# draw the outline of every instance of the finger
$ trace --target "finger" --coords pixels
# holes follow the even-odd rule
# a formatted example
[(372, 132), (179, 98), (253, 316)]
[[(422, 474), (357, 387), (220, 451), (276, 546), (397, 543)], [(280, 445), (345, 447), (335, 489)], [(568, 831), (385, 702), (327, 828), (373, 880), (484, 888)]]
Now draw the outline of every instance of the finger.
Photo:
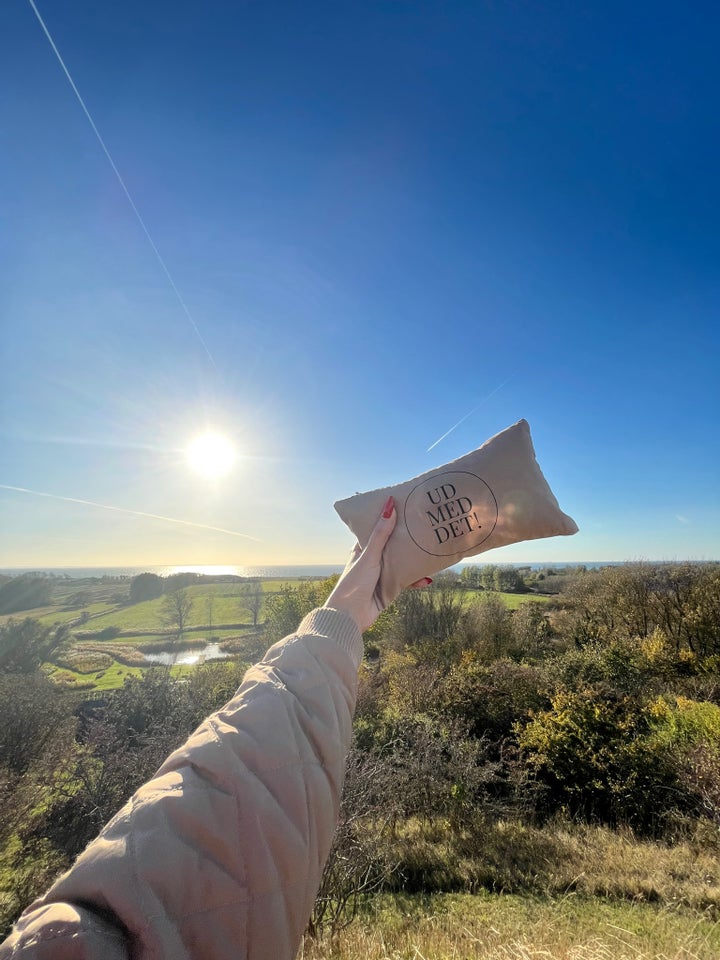
[(375, 562), (379, 563), (383, 550), (395, 527), (397, 520), (397, 512), (395, 508), (394, 499), (390, 496), (384, 506), (381, 514), (377, 521), (368, 541), (365, 551), (366, 555)]
[(425, 577), (411, 584), (408, 589), (421, 589), (426, 587), (433, 583), (432, 579), (428, 577)]

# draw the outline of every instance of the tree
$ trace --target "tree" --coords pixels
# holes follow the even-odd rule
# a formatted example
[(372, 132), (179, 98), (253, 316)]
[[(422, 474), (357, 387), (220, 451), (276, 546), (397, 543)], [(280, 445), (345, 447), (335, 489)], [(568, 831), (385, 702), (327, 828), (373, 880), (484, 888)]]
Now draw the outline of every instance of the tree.
[(130, 603), (134, 604), (141, 602), (158, 598), (163, 594), (165, 586), (165, 582), (162, 577), (156, 575), (151, 573), (143, 573), (133, 578), (130, 585)]
[(493, 581), (494, 589), (500, 592), (521, 592), (527, 590), (521, 572), (510, 566), (499, 566), (494, 568)]
[(498, 755), (502, 754), (516, 724), (525, 722), (533, 713), (548, 708), (549, 701), (544, 689), (546, 680), (538, 667), (502, 659), (486, 664), (474, 651), (467, 651), (462, 658), (436, 686), (433, 703), (442, 713), (466, 724), (469, 736), (479, 739), (486, 738)]
[(26, 674), (34, 672), (40, 665), (48, 659), (52, 652), (64, 643), (69, 638), (69, 631), (66, 625), (56, 628), (45, 626), (35, 619), (27, 618), (20, 621), (11, 619), (0, 626), (0, 671)]
[(551, 635), (551, 627), (543, 609), (544, 605), (536, 601), (529, 601), (520, 605), (512, 614), (512, 630), (517, 648), (527, 652), (537, 653), (547, 642)]
[(249, 612), (252, 618), (254, 628), (257, 628), (260, 616), (264, 603), (264, 595), (261, 581), (256, 579), (242, 584), (239, 591), (241, 603), (241, 607)]
[(44, 676), (41, 671), (25, 672), (21, 675), (0, 674), (0, 701), (3, 705), (3, 718), (0, 727), (0, 767), (8, 768), (14, 774), (22, 774), (51, 746), (63, 741), (67, 732), (73, 730), (75, 722), (72, 712), (72, 706), (65, 693)]
[(479, 595), (466, 612), (461, 623), (460, 639), (463, 647), (469, 647), (481, 650), (486, 659), (496, 659), (507, 654), (512, 647), (513, 642), (511, 613), (500, 598), (492, 593), (484, 593)]
[(177, 640), (181, 640), (189, 620), (193, 604), (193, 600), (186, 588), (181, 588), (168, 593), (164, 598), (162, 604), (162, 611), (163, 619), (166, 624), (175, 628)]
[(266, 616), (264, 629), (267, 642), (272, 643), (294, 632), (301, 621), (310, 611), (324, 603), (339, 578), (335, 575), (321, 582), (302, 582), (295, 586), (284, 584), (277, 593), (268, 595), (265, 601)]
[(495, 574), (496, 566), (493, 564), (488, 564), (481, 567), (480, 576), (481, 584), (484, 589), (489, 591), (495, 589)]
[(208, 623), (207, 623), (209, 631), (212, 631), (213, 625), (213, 614), (215, 595), (212, 591), (206, 595), (206, 607)]
[(482, 589), (482, 571), (480, 566), (476, 564), (471, 564), (463, 568), (460, 575), (460, 579), (463, 586), (469, 589)]
[(393, 797), (393, 772), (386, 758), (366, 755), (353, 746), (347, 759), (345, 780), (338, 824), (306, 932), (309, 937), (319, 940), (326, 931), (333, 938), (354, 920), (364, 898), (381, 888), (396, 868), (383, 833), (383, 825), (395, 815), (388, 802), (388, 796)]
[(453, 654), (453, 641), (463, 614), (463, 597), (461, 591), (455, 590), (452, 584), (441, 580), (439, 585), (426, 590), (407, 590), (402, 592), (395, 602), (386, 629), (389, 638), (398, 646), (410, 646), (422, 653), (425, 658), (445, 660)]

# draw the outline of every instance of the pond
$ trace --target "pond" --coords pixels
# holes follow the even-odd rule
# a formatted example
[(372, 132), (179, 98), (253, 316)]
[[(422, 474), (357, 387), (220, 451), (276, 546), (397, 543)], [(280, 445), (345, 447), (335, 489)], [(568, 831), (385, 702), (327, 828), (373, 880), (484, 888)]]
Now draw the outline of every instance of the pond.
[(144, 653), (144, 658), (147, 662), (165, 665), (175, 665), (179, 664), (194, 665), (202, 663), (208, 660), (224, 659), (230, 655), (221, 649), (219, 644), (208, 642), (202, 647), (183, 649), (175, 651), (169, 650), (150, 653)]

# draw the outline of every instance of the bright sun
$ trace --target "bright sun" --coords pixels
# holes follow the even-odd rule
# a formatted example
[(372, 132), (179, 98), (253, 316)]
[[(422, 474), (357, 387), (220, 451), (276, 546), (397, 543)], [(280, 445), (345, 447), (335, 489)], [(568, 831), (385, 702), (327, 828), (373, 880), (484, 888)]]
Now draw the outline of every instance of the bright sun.
[(223, 477), (229, 473), (233, 467), (237, 458), (237, 453), (234, 446), (228, 438), (220, 434), (212, 432), (207, 432), (193, 439), (186, 451), (187, 460), (194, 471), (209, 479), (217, 479)]

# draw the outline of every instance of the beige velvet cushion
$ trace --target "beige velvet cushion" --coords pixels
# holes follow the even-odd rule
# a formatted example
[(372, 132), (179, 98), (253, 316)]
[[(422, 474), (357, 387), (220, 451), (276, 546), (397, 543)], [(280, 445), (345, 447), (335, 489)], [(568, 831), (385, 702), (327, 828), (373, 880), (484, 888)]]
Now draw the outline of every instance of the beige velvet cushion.
[(364, 547), (388, 497), (393, 495), (398, 515), (397, 525), (385, 550), (378, 592), (379, 601), (385, 606), (405, 587), (419, 579), (451, 566), (464, 558), (515, 542), (576, 533), (578, 528), (574, 520), (562, 512), (537, 462), (527, 421), (522, 420), (487, 441), (476, 450), (452, 462), (400, 484), (363, 493), (337, 502), (334, 508)]

